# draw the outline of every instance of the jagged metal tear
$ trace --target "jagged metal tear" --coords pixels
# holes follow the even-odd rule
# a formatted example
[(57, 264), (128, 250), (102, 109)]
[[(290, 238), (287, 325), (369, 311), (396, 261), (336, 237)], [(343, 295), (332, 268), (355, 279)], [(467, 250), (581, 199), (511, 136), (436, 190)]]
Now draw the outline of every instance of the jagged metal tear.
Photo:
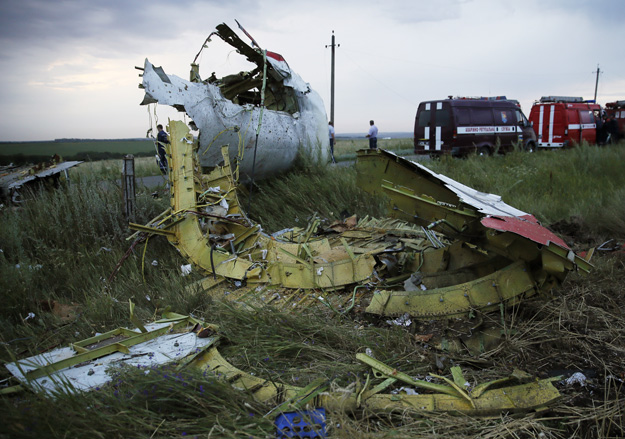
[[(251, 104), (239, 105), (224, 97), (218, 86), (207, 82), (190, 82), (173, 75), (167, 75), (161, 67), (155, 67), (146, 59), (144, 64), (143, 85), (145, 96), (142, 105), (153, 103), (171, 106), (187, 113), (199, 128), (199, 150), (200, 164), (206, 168), (212, 168), (222, 161), (220, 149), (221, 145), (229, 145), (229, 154), (232, 160), (241, 155), (240, 171), (243, 178), (251, 173), (252, 163), (251, 149), (256, 145), (256, 134), (261, 108)], [(300, 110), (293, 114), (283, 111), (264, 109), (259, 136), (255, 172), (256, 178), (263, 178), (286, 170), (291, 167), (300, 150), (327, 160), (329, 145), (325, 108), (321, 97), (283, 62), (268, 55), (268, 63), (283, 77), (282, 86), (292, 88)]]

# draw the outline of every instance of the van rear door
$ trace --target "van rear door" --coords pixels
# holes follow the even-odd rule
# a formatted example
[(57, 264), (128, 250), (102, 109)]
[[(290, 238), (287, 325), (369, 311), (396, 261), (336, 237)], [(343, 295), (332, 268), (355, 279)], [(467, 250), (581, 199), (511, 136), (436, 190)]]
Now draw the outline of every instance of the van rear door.
[(538, 127), (534, 121), (534, 127), (537, 133), (539, 146), (552, 147), (560, 147), (564, 146), (564, 132), (566, 123), (565, 116), (565, 110), (562, 104), (552, 103), (554, 104), (536, 104), (537, 110), (533, 107), (532, 112), (537, 111), (537, 121)]
[(448, 151), (453, 129), (450, 122), (450, 110), (448, 102), (438, 102), (425, 102), (420, 105), (417, 116), (415, 132), (415, 145), (416, 149), (432, 152), (439, 152)]
[(584, 140), (591, 144), (591, 145), (596, 143), (596, 125), (594, 116), (593, 111), (589, 108), (585, 109), (579, 109), (579, 119), (581, 132), (579, 144)]
[[(415, 153), (419, 153), (430, 149), (429, 144), (429, 128), (431, 125), (431, 102), (421, 102), (418, 108), (415, 121), (414, 138)], [(427, 132), (427, 138), (425, 137)]]

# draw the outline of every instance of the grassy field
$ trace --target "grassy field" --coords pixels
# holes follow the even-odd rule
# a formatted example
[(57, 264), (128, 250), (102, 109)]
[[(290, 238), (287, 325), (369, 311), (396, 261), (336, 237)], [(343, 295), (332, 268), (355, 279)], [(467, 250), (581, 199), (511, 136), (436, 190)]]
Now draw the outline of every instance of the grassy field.
[(128, 154), (132, 154), (137, 156), (154, 154), (154, 143), (150, 140), (127, 140), (61, 141), (36, 142), (0, 143), (0, 165), (12, 163), (18, 164), (43, 161), (56, 154), (67, 160), (100, 160), (113, 157), (122, 157)]
[[(106, 159), (108, 160), (88, 161), (74, 168), (72, 172), (82, 177), (90, 178), (120, 179), (123, 165), (123, 159)], [(137, 177), (156, 176), (161, 174), (154, 155), (146, 157), (135, 157), (135, 174)]]
[[(0, 143), (0, 165), (8, 164), (12, 162), (17, 164), (43, 161), (55, 154), (59, 155), (66, 160), (77, 160), (100, 161), (113, 158), (119, 159), (128, 154), (132, 154), (141, 157), (154, 155), (155, 151), (154, 144), (151, 140), (105, 140), (101, 141), (59, 141), (37, 142), (14, 142)], [(338, 140), (336, 145), (335, 154), (338, 160), (354, 160), (355, 152), (359, 149), (368, 147), (368, 139)], [(412, 139), (379, 139), (379, 147), (397, 152), (409, 153), (413, 148)], [(155, 166), (155, 172), (159, 171)]]
[[(365, 138), (360, 139), (337, 139), (335, 147), (335, 157), (339, 160), (351, 160), (355, 159), (356, 151), (360, 149), (365, 149), (369, 147), (369, 140)], [(402, 138), (398, 139), (378, 139), (378, 148), (399, 153), (403, 155), (412, 154), (414, 147), (413, 138)]]
[[(556, 382), (563, 399), (555, 406), (539, 413), (481, 418), (434, 413), (414, 414), (409, 411), (381, 416), (366, 412), (327, 414), (331, 437), (348, 438), (482, 437), (487, 438), (604, 438), (625, 436), (625, 367), (622, 359), (625, 352), (625, 252), (597, 252), (593, 260), (595, 268), (586, 278), (574, 272), (551, 296), (531, 300), (492, 317), (493, 323), (506, 328), (504, 344), (480, 355), (442, 353), (419, 341), (409, 329), (363, 320), (351, 314), (337, 318), (316, 311), (293, 313), (271, 308), (241, 309), (184, 287), (199, 278), (197, 272), (182, 278), (179, 266), (188, 263), (162, 238), (150, 238), (148, 245), (135, 248), (114, 278), (110, 276), (130, 246), (128, 226), (122, 215), (121, 191), (115, 183), (104, 185), (100, 181), (118, 178), (119, 161), (86, 164), (72, 170), (72, 184), (62, 190), (43, 193), (18, 208), (4, 207), (0, 212), (0, 289), (3, 299), (0, 316), (1, 361), (37, 354), (121, 326), (128, 326), (128, 301), (136, 303), (135, 315), (148, 322), (166, 307), (220, 325), (224, 342), (219, 351), (235, 366), (279, 382), (302, 384), (320, 376), (342, 388), (363, 377), (366, 368), (354, 361), (354, 354), (371, 348), (377, 358), (413, 376), (434, 372), (450, 376), (446, 365), (459, 364), (472, 380), (507, 376), (517, 367), (539, 378), (563, 371), (583, 371), (588, 379), (584, 386)], [(265, 438), (274, 436), (273, 418), (263, 416), (272, 408), (254, 401), (249, 394), (190, 371), (177, 373), (166, 367), (145, 371), (123, 371), (111, 385), (89, 393), (50, 397), (28, 392), (1, 399), (0, 437), (242, 437)], [(625, 144), (602, 148), (587, 146), (564, 151), (529, 153), (514, 152), (505, 156), (431, 160), (425, 163), (434, 170), (483, 191), (500, 194), (507, 203), (531, 213), (550, 226), (576, 250), (585, 250), (612, 239), (619, 243), (625, 242)], [(382, 201), (366, 195), (356, 185), (353, 167), (304, 164), (287, 174), (258, 184), (249, 214), (269, 232), (304, 223), (315, 213), (330, 221), (348, 214), (384, 216)], [(167, 207), (168, 198), (139, 192), (137, 222), (145, 223)], [(72, 314), (63, 318), (49, 310), (52, 301), (72, 306)], [(357, 144), (337, 145), (342, 155), (352, 154)], [(145, 173), (158, 172), (152, 159), (145, 159)]]

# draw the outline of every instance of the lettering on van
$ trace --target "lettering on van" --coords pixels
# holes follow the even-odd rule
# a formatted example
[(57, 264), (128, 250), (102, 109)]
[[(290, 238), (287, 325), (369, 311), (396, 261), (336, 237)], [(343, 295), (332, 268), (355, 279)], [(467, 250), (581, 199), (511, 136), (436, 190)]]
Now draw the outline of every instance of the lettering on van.
[(469, 126), (465, 127), (457, 127), (457, 134), (472, 134), (495, 133), (513, 133), (522, 131), (520, 127), (514, 126)]
[(590, 129), (596, 129), (596, 124), (594, 123), (590, 123), (586, 124), (569, 124), (568, 127), (569, 130)]

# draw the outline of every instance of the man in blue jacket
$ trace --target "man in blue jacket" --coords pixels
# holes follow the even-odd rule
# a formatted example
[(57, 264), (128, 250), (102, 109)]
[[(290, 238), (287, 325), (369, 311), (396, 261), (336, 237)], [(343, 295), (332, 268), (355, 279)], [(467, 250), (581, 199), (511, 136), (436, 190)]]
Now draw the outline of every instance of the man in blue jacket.
[(167, 174), (167, 159), (166, 155), (165, 144), (169, 144), (168, 134), (164, 130), (162, 124), (158, 124), (157, 127), (158, 131), (157, 138), (158, 143), (157, 144), (157, 148), (159, 159), (159, 165), (160, 169), (163, 174)]

